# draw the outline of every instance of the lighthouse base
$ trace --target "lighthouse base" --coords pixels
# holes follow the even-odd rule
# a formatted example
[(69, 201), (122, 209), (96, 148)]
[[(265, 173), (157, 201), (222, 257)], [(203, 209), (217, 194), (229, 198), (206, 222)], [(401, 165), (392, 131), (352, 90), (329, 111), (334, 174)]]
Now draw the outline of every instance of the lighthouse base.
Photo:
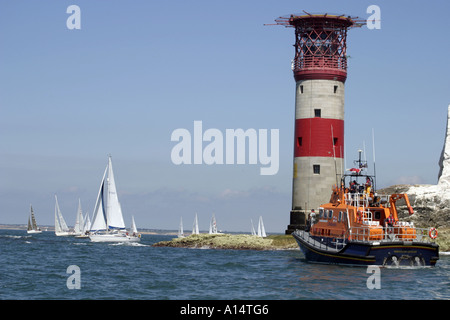
[(290, 223), (285, 231), (286, 236), (287, 235), (292, 233), (296, 230), (304, 230), (306, 225), (306, 215), (305, 210), (291, 210), (290, 213)]

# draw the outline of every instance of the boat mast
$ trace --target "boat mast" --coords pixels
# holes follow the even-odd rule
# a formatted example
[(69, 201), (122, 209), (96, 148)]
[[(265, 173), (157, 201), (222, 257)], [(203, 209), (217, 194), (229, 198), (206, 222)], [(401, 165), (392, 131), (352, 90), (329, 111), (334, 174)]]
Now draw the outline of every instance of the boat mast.
[(373, 187), (374, 193), (376, 189), (376, 173), (375, 156), (375, 143), (374, 134), (374, 130), (372, 127), (372, 132), (373, 148), (373, 154), (374, 170)]

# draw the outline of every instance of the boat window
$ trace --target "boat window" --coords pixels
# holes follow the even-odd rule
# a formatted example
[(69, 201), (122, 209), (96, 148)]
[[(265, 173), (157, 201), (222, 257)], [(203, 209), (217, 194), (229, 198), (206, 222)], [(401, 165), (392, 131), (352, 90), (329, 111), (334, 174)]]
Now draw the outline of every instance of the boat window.
[(342, 219), (343, 212), (341, 211), (340, 210), (338, 217), (338, 221), (339, 223)]
[(320, 165), (313, 165), (313, 173), (316, 174), (320, 174)]
[(378, 220), (381, 219), (381, 212), (379, 211), (375, 211), (374, 215), (374, 219)]
[(333, 211), (331, 210), (329, 210), (328, 214), (328, 218), (331, 219), (333, 214)]
[(322, 218), (323, 216), (324, 210), (323, 209), (319, 209), (319, 218)]

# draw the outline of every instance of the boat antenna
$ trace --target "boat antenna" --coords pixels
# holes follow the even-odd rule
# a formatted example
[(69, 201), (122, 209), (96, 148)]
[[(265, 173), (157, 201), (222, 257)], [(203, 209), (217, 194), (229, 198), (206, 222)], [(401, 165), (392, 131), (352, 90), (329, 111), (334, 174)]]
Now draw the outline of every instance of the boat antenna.
[(374, 171), (374, 185), (373, 187), (374, 191), (377, 190), (376, 187), (376, 167), (375, 162), (376, 164), (375, 159), (375, 145), (374, 132), (374, 128), (372, 128), (372, 132), (373, 148), (373, 155)]

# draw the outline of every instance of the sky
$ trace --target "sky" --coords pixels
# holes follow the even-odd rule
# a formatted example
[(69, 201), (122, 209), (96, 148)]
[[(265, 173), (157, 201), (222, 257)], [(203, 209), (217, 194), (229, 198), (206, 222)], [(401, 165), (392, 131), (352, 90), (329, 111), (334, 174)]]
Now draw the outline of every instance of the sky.
[[(267, 232), (283, 233), (289, 223), (289, 214), (291, 207), (295, 87), (291, 64), (294, 54), (294, 29), (270, 25), (277, 17), (301, 12), (347, 14), (365, 20), (372, 14), (366, 11), (370, 5), (380, 6), (381, 29), (353, 28), (348, 33), (348, 76), (345, 86), (345, 138), (346, 166), (350, 166), (359, 149), (365, 149), (368, 163), (376, 162), (377, 188), (398, 184), (436, 184), (439, 170), (438, 163), (444, 140), (450, 94), (450, 36), (449, 2), (443, 0), (421, 1), (360, 1), (279, 1), (229, 1), (59, 0), (0, 0), (0, 224), (26, 224), (31, 203), (40, 225), (54, 225), (54, 194), (68, 224), (73, 226), (79, 198), (84, 211), (92, 214), (100, 182), (110, 153), (113, 163), (116, 183), (126, 225), (130, 226), (132, 214), (139, 228), (162, 229), (177, 229), (181, 217), (188, 233), (197, 212), (201, 230), (208, 230), (210, 217), (215, 214), (219, 230), (250, 232), (251, 219), (255, 224), (262, 215)], [(261, 162), (240, 164), (173, 164), (171, 153), (177, 142), (170, 139), (175, 129), (184, 129), (194, 135), (194, 121), (201, 121), (203, 132), (211, 128), (224, 135), (227, 129), (279, 130), (279, 170), (274, 175), (260, 175)], [(73, 4), (80, 8), (80, 29), (69, 29), (67, 23), (74, 12), (66, 10)]]

